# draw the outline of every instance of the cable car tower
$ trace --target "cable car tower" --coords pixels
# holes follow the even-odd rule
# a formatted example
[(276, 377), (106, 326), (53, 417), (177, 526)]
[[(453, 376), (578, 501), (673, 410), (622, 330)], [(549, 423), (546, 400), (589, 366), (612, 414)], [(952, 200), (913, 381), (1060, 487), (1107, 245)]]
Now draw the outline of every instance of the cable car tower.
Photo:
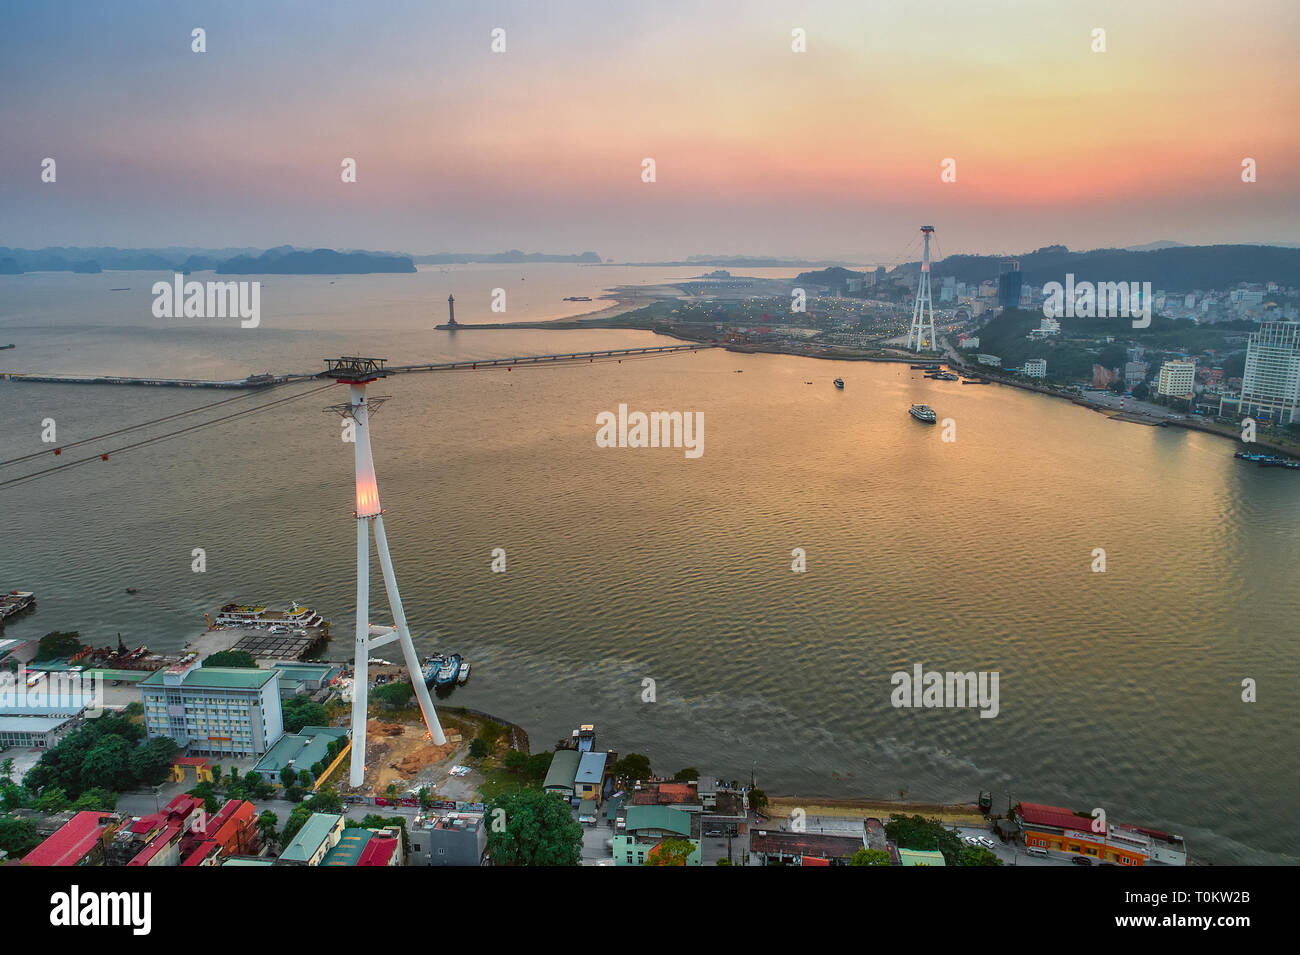
[(920, 227), (924, 238), (924, 251), (912, 321), (907, 343), (907, 347), (918, 352), (922, 350), (923, 341), (929, 350), (938, 349), (934, 326), (934, 319), (930, 277), (931, 268), (930, 251), (930, 239), (935, 230), (930, 224)]
[[(368, 696), (368, 660), (370, 650), (398, 640), (430, 738), (435, 744), (444, 745), (446, 739), (436, 714), (409, 631), (394, 572), (384, 527), (369, 437), (369, 417), (387, 398), (378, 395), (367, 400), (366, 385), (387, 375), (384, 359), (345, 356), (338, 359), (326, 359), (326, 376), (350, 386), (350, 402), (325, 409), (353, 419), (355, 458), (355, 516), (357, 523), (357, 598), (353, 686), (350, 785), (359, 788), (364, 781)], [(369, 622), (369, 535), (372, 527), (394, 625), (390, 627), (372, 626)]]

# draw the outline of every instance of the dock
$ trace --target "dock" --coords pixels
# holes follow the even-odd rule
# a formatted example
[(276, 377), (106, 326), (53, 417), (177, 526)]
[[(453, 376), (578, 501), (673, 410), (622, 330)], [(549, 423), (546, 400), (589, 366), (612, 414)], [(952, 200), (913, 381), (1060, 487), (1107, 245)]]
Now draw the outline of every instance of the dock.
[(144, 378), (118, 376), (31, 374), (0, 372), (0, 381), (65, 384), (96, 385), (131, 385), (142, 386), (239, 390), (261, 388), (314, 378), (317, 375), (255, 375), (241, 380), (219, 380)]

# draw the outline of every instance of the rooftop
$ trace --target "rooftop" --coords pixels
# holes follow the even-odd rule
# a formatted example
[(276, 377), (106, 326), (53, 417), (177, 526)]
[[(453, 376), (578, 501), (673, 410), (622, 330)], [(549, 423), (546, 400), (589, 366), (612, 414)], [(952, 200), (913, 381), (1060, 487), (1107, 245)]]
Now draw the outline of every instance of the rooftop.
[(768, 830), (758, 830), (751, 834), (751, 850), (756, 853), (780, 854), (790, 856), (806, 854), (821, 858), (843, 858), (850, 857), (865, 845), (860, 837)]
[(685, 836), (691, 836), (692, 820), (691, 814), (666, 806), (648, 806), (634, 805), (627, 808), (625, 827), (628, 833), (644, 830), (655, 830), (674, 833)]
[(255, 771), (270, 782), (278, 782), (281, 771), (292, 762), (295, 770), (308, 770), (317, 762), (327, 758), (329, 742), (336, 739), (346, 740), (349, 730), (345, 727), (305, 726), (299, 733), (283, 735), (254, 767)]
[(1048, 805), (1020, 802), (1016, 810), (1026, 824), (1044, 826), (1051, 828), (1068, 829), (1079, 831), (1093, 832), (1097, 835), (1104, 835), (1106, 831), (1105, 823), (1098, 819), (1099, 829), (1093, 830), (1094, 819), (1090, 814), (1078, 815), (1070, 809)]
[[(181, 683), (185, 688), (240, 689), (258, 689), (278, 676), (276, 671), (247, 668), (219, 667), (195, 667), (183, 675)], [(141, 686), (163, 686), (165, 670), (156, 672), (140, 682)]]
[(554, 755), (543, 784), (543, 788), (548, 790), (554, 788), (572, 789), (582, 754), (575, 750), (564, 749), (557, 751)]
[(73, 818), (25, 856), (22, 860), (23, 864), (45, 866), (74, 866), (91, 851), (102, 836), (108, 825), (117, 820), (113, 814), (94, 811), (77, 812)]
[(307, 862), (325, 841), (342, 816), (338, 814), (313, 813), (307, 821), (280, 855), (281, 860)]
[(603, 777), (608, 754), (604, 752), (585, 752), (581, 757), (575, 778), (575, 784), (599, 785)]

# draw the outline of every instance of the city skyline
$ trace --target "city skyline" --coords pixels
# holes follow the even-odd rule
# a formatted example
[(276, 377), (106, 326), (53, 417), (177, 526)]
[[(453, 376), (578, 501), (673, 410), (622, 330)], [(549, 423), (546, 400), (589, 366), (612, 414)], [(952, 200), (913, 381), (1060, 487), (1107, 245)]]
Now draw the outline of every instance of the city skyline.
[[(474, 12), (398, 2), (378, 11), (288, 4), (264, 11), (246, 2), (179, 10), (150, 2), (112, 11), (77, 3), (0, 13), (0, 73), (12, 95), (0, 172), (1, 244), (26, 247), (82, 245), (322, 246), (431, 252), (517, 248), (556, 253), (593, 249), (620, 262), (709, 254), (872, 260), (901, 250), (921, 220), (943, 223), (939, 253), (1014, 254), (1058, 242), (1077, 248), (1120, 247), (1167, 239), (1189, 244), (1295, 243), (1300, 194), (1294, 126), (1278, 122), (1300, 95), (1287, 41), (1300, 23), (1294, 7), (1260, 0), (1225, 22), (1214, 3), (1094, 4), (1081, 11), (1035, 10), (1004, 2), (976, 12), (945, 2), (874, 11), (780, 4), (609, 10), (572, 2), (546, 12), (509, 2)], [(355, 158), (357, 182), (341, 182), (340, 163)], [(40, 179), (45, 158), (57, 160), (57, 181)], [(193, 28), (205, 30), (205, 53), (191, 52)], [(1255, 160), (1258, 181), (1242, 182), (1242, 161)], [(504, 29), (505, 53), (492, 53), (492, 30)], [(656, 162), (656, 182), (641, 181), (644, 158)], [(794, 30), (804, 30), (806, 53), (792, 51)], [(1106, 52), (1093, 52), (1095, 29), (1105, 30)], [(946, 159), (955, 160), (955, 181), (940, 180)]]

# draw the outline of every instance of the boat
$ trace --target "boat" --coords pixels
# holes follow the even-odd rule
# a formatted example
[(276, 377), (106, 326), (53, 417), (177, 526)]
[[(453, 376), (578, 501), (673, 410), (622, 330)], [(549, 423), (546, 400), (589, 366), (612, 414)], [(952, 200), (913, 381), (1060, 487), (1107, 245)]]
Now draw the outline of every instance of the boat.
[(422, 677), (427, 687), (433, 684), (440, 670), (445, 662), (445, 657), (439, 653), (426, 658), (422, 668)]
[(14, 349), (16, 345), (12, 343), (8, 343), (10, 344), (0, 345), (0, 350)]
[(471, 664), (468, 662), (463, 662), (461, 665), (456, 678), (457, 685), (463, 685), (469, 681)]
[(927, 405), (923, 404), (912, 404), (908, 413), (918, 420), (927, 423), (935, 423), (937, 419), (934, 410)]
[(459, 654), (452, 654), (446, 658), (436, 674), (434, 681), (436, 685), (448, 685), (455, 682), (460, 670), (462, 658)]
[(950, 372), (940, 372), (936, 374), (927, 376), (938, 380), (951, 381), (955, 381), (959, 380), (959, 376)]
[(587, 296), (572, 296), (563, 298), (563, 301), (584, 302), (592, 301), (591, 297)]
[(7, 619), (31, 609), (35, 604), (35, 597), (33, 592), (12, 591), (7, 594), (0, 595), (0, 619)]
[(912, 364), (908, 367), (913, 370), (935, 370), (941, 367), (941, 363), (937, 362), (929, 362), (931, 363), (916, 364)]
[(138, 592), (137, 588), (128, 587), (124, 589), (127, 594), (137, 594)]
[(294, 601), (292, 606), (284, 611), (268, 610), (265, 606), (255, 605), (241, 605), (233, 603), (223, 606), (219, 612), (216, 621), (218, 625), (258, 628), (269, 628), (273, 626), (281, 626), (298, 629), (322, 625), (325, 621), (318, 613)]
[(977, 378), (972, 378), (970, 379), (963, 379), (961, 384), (966, 385), (986, 385), (991, 384), (991, 381), (987, 379)]
[(834, 386), (838, 389), (843, 390), (844, 386), (844, 381), (840, 378), (836, 378), (833, 382)]

